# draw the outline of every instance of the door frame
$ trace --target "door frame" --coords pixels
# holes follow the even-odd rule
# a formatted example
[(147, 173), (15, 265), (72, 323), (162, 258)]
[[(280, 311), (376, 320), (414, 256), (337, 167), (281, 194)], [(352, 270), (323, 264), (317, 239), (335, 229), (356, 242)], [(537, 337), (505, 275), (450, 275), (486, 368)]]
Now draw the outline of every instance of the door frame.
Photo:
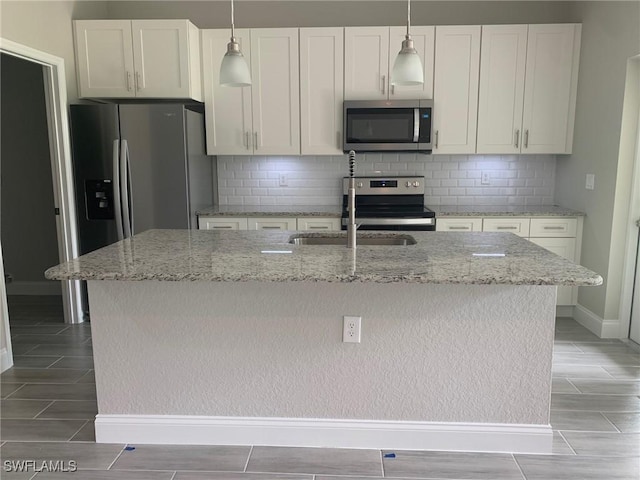
[[(65, 68), (64, 59), (0, 37), (0, 52), (35, 63), (42, 65), (43, 71), (52, 173), (52, 181), (54, 197), (54, 207), (60, 212), (56, 217), (56, 224), (59, 259), (61, 263), (69, 261), (78, 256), (79, 252), (72, 168)], [(61, 281), (64, 316), (65, 323), (82, 323), (84, 319), (82, 310), (80, 281)]]
[[(639, 237), (639, 230), (635, 223), (640, 217), (640, 95), (637, 90), (637, 86), (640, 81), (640, 54), (627, 60), (627, 71), (624, 101), (630, 104), (623, 106), (623, 129), (625, 122), (629, 124), (635, 138), (621, 139), (620, 154), (629, 155), (631, 164), (629, 170), (632, 180), (629, 202), (629, 214), (627, 223), (626, 242), (624, 256), (624, 268), (622, 276), (622, 285), (619, 311), (620, 325), (620, 339), (628, 339), (630, 334), (631, 321), (631, 314), (634, 292), (634, 283), (636, 276), (636, 268)], [(635, 307), (640, 309), (640, 304)]]

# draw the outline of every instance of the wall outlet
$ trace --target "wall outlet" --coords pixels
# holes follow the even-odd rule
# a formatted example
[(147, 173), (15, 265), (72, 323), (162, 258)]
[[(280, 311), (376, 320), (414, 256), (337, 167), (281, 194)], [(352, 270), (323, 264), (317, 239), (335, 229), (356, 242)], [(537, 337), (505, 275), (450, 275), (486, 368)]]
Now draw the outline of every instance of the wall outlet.
[(491, 184), (490, 179), (490, 173), (488, 172), (482, 172), (481, 179), (481, 185), (489, 185)]
[(593, 174), (586, 174), (586, 181), (585, 188), (588, 190), (594, 190), (595, 186), (595, 175)]
[(348, 343), (361, 343), (361, 317), (351, 316), (343, 316), (343, 342)]
[(288, 178), (286, 174), (282, 173), (280, 174), (279, 175), (279, 186), (284, 187), (284, 186), (288, 186)]

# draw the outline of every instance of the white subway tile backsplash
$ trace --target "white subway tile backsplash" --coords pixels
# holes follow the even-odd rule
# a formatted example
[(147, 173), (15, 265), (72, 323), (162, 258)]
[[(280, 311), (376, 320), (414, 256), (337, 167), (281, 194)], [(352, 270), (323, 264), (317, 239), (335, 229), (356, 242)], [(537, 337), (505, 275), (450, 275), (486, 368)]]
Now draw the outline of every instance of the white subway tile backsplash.
[[(413, 175), (425, 177), (425, 204), (430, 205), (540, 205), (553, 203), (556, 159), (554, 155), (529, 155), (525, 156), (503, 155), (463, 155), (379, 154), (359, 154), (356, 163), (356, 175), (363, 176), (390, 175)], [(348, 174), (348, 166), (346, 156), (267, 157), (261, 156), (220, 156), (217, 161), (219, 201), (220, 205), (339, 205), (342, 200), (342, 178)], [(489, 173), (490, 185), (481, 185), (482, 172)], [(280, 174), (287, 177), (287, 186), (280, 187)]]

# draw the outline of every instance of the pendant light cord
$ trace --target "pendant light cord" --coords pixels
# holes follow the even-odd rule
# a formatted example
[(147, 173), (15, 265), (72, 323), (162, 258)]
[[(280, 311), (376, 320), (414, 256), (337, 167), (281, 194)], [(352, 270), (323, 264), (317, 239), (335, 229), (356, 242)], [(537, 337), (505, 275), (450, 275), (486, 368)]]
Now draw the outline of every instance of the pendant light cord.
[(411, 36), (410, 35), (410, 0), (408, 0), (407, 17), (407, 37)]
[(234, 24), (234, 4), (233, 0), (231, 0), (231, 37), (233, 41), (235, 37), (234, 32), (235, 27)]

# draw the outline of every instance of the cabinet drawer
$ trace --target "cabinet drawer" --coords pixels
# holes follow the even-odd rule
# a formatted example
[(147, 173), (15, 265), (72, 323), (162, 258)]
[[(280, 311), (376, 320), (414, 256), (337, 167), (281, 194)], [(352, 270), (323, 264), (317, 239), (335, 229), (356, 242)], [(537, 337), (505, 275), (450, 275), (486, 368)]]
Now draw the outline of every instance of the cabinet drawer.
[(248, 223), (248, 230), (296, 230), (297, 225), (296, 218), (270, 217), (251, 217), (247, 219)]
[(340, 218), (318, 217), (298, 217), (297, 220), (297, 230), (304, 230), (317, 231), (321, 230), (328, 231), (338, 231), (341, 229), (340, 222)]
[(495, 232), (512, 233), (524, 237), (528, 237), (530, 228), (530, 218), (500, 217), (502, 218), (485, 218), (483, 221), (483, 227), (482, 231), (487, 232)]
[(208, 230), (247, 230), (247, 218), (223, 217), (199, 217), (198, 223), (199, 229)]
[(577, 219), (573, 218), (532, 218), (531, 220), (530, 237), (575, 237), (577, 230)]
[(436, 218), (436, 231), (467, 232), (475, 231), (476, 232), (482, 231), (482, 218), (462, 217), (448, 217), (446, 218)]

